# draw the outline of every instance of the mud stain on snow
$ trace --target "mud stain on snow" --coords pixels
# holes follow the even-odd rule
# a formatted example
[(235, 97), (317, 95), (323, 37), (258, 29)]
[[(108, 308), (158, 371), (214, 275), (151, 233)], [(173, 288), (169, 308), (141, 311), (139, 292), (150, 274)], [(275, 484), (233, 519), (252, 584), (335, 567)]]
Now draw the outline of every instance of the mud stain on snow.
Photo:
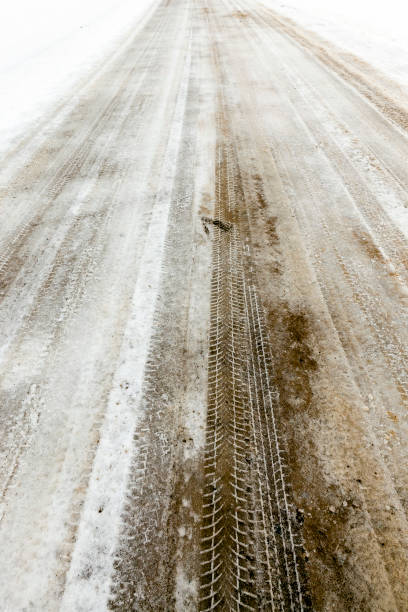
[(368, 232), (361, 230), (354, 230), (353, 235), (356, 239), (359, 244), (363, 249), (370, 259), (380, 261), (378, 262), (384, 263), (384, 257), (381, 251), (378, 246), (377, 246)]
[(280, 392), (280, 408), (283, 413), (294, 411), (311, 411), (313, 407), (312, 401), (313, 397), (311, 377), (318, 367), (312, 348), (309, 344), (311, 337), (310, 322), (306, 313), (300, 309), (296, 311), (291, 311), (286, 304), (281, 304), (277, 310), (267, 312), (268, 329), (272, 338), (279, 338), (279, 344), (276, 350), (275, 373), (275, 382)]
[[(313, 316), (304, 306), (290, 307), (285, 301), (278, 301), (273, 306), (270, 302), (266, 308), (269, 337), (273, 350), (274, 372), (271, 379), (279, 394), (278, 418), (281, 431), (285, 433), (285, 460), (297, 510), (296, 515), (302, 534), (304, 546), (304, 560), (314, 610), (326, 610), (331, 597), (339, 610), (364, 609), (369, 599), (363, 580), (360, 585), (361, 589), (358, 593), (350, 580), (350, 575), (355, 573), (355, 561), (350, 535), (355, 530), (367, 530), (367, 521), (360, 496), (351, 488), (345, 500), (341, 485), (328, 480), (322, 449), (318, 445), (316, 431), (326, 409), (322, 402), (318, 386), (321, 358)], [(346, 415), (349, 408), (345, 402), (343, 407), (334, 405), (333, 410), (342, 410)], [(345, 465), (345, 473), (349, 470), (351, 477), (355, 469), (353, 465)]]
[(342, 578), (344, 569), (332, 554), (332, 550), (338, 550), (344, 540), (347, 527), (344, 521), (335, 521), (330, 513), (320, 511), (333, 504), (333, 490), (327, 489), (327, 483), (318, 460), (319, 453), (307, 424), (308, 420), (318, 418), (318, 404), (314, 396), (314, 378), (319, 366), (315, 353), (310, 316), (302, 307), (292, 309), (282, 301), (274, 308), (267, 308), (267, 317), (269, 336), (273, 345), (273, 353), (275, 370), (273, 382), (279, 393), (279, 419), (286, 438), (288, 474), (298, 508), (297, 517), (303, 529), (306, 568), (315, 609), (322, 609), (328, 581), (333, 582), (333, 578), (341, 584), (337, 588), (342, 590), (346, 600), (351, 599), (351, 594), (344, 590), (348, 586)]
[(245, 12), (238, 10), (233, 12), (230, 15), (231, 17), (236, 18), (240, 20), (246, 20), (249, 16), (249, 14)]
[(227, 232), (231, 230), (232, 226), (232, 224), (221, 220), (216, 218), (217, 219), (209, 218), (211, 217), (202, 216), (201, 219), (204, 229), (204, 230), (208, 235), (209, 231), (209, 226), (214, 225), (212, 226), (217, 227), (224, 232)]

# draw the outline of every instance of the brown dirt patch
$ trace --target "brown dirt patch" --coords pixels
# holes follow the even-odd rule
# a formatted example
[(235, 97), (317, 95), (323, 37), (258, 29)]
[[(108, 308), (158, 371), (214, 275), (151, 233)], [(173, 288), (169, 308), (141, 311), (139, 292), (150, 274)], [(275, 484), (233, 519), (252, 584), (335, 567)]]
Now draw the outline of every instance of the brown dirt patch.
[(268, 326), (272, 337), (281, 337), (279, 356), (275, 363), (276, 373), (276, 383), (280, 392), (280, 402), (281, 410), (285, 412), (295, 410), (307, 411), (311, 409), (313, 396), (311, 382), (311, 376), (317, 369), (317, 362), (313, 355), (313, 351), (309, 343), (311, 334), (309, 318), (304, 311), (290, 311), (287, 306), (283, 305), (278, 311), (269, 311), (267, 315)]
[(374, 242), (370, 234), (363, 230), (354, 230), (353, 235), (370, 259), (376, 260), (384, 263), (384, 258), (378, 246)]
[(237, 18), (241, 20), (244, 20), (248, 18), (249, 17), (248, 13), (246, 13), (242, 11), (235, 11), (230, 14), (231, 17)]
[(360, 598), (351, 587), (348, 575), (352, 568), (349, 562), (352, 556), (352, 549), (348, 538), (351, 526), (364, 523), (361, 502), (351, 495), (345, 501), (336, 485), (327, 483), (319, 458), (321, 454), (316, 444), (313, 432), (319, 419), (319, 399), (315, 394), (315, 379), (319, 369), (319, 353), (311, 316), (302, 308), (292, 309), (285, 303), (280, 303), (278, 307), (266, 310), (269, 334), (273, 348), (275, 371), (273, 382), (279, 392), (279, 420), (281, 432), (285, 432), (289, 481), (291, 485), (298, 510), (297, 517), (302, 524), (305, 549), (305, 563), (314, 610), (327, 610), (327, 596), (333, 595), (344, 604), (341, 609), (348, 610), (365, 609), (363, 588)]

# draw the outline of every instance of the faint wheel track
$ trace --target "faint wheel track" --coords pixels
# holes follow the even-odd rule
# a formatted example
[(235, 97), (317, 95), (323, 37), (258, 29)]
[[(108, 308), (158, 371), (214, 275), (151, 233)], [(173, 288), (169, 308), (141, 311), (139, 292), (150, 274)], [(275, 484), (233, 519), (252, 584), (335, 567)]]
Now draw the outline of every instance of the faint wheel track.
[[(316, 142), (321, 142), (328, 158), (342, 178), (356, 206), (367, 221), (374, 232), (380, 238), (380, 243), (385, 252), (389, 252), (395, 265), (403, 277), (407, 280), (408, 260), (408, 246), (407, 239), (401, 231), (391, 220), (381, 204), (381, 200), (372, 191), (369, 185), (361, 175), (359, 160), (353, 160), (356, 155), (356, 144), (344, 151), (343, 143), (350, 139), (350, 132), (330, 107), (329, 102), (321, 98), (311, 83), (305, 81), (301, 74), (295, 74), (292, 67), (283, 62), (281, 71), (296, 90), (296, 104), (290, 87), (287, 88), (289, 98), (299, 111), (303, 108), (299, 101), (299, 93), (308, 103), (307, 110), (314, 113), (318, 118), (317, 108), (324, 107), (324, 118), (330, 116), (333, 122), (338, 125), (338, 139), (331, 133), (331, 139), (327, 138), (329, 131), (324, 129), (321, 122), (315, 121), (312, 126), (309, 119), (302, 112), (302, 119), (316, 138)], [(379, 165), (382, 171), (387, 173), (398, 189), (403, 190), (407, 193), (407, 186), (402, 184), (399, 180), (373, 152), (360, 142), (359, 147), (359, 153), (366, 165), (373, 164)], [(267, 29), (252, 28), (254, 36), (262, 42), (264, 38), (272, 40), (272, 36)], [(254, 11), (253, 20), (257, 25), (268, 23)]]
[[(120, 79), (109, 102), (95, 112), (89, 127), (87, 122), (83, 122), (84, 127), (78, 135), (74, 135), (62, 149), (62, 156), (66, 161), (60, 159), (60, 155), (53, 156), (50, 167), (39, 180), (36, 190), (39, 195), (12, 236), (2, 246), (0, 258), (0, 287), (4, 290), (7, 286), (6, 276), (8, 267), (13, 260), (18, 261), (18, 254), (31, 234), (69, 182), (76, 176), (86, 163), (97, 139), (103, 132), (116, 115), (120, 119), (118, 108), (122, 97), (126, 104), (126, 98), (123, 94), (126, 89), (126, 84), (133, 74), (137, 74), (138, 64), (130, 66)], [(155, 45), (166, 26), (166, 11), (154, 16), (153, 20), (158, 20), (158, 26), (153, 35), (148, 37), (146, 43), (141, 50), (139, 60), (142, 64), (147, 56), (148, 62), (144, 67), (143, 76), (140, 82), (139, 88), (149, 75), (149, 67), (157, 53)], [(17, 177), (10, 190), (19, 189), (19, 181), (27, 181), (26, 172), (35, 171), (36, 155), (21, 173), (22, 177)], [(15, 277), (18, 271), (13, 264), (11, 272), (11, 278)], [(75, 117), (76, 108), (71, 114)], [(130, 97), (134, 97), (135, 93), (131, 92)], [(101, 103), (95, 102), (95, 106)]]
[[(176, 291), (171, 276), (191, 274), (189, 258), (192, 246), (192, 231), (191, 216), (194, 181), (193, 171), (196, 153), (194, 135), (194, 126), (196, 121), (198, 88), (194, 76), (195, 69), (191, 64), (196, 61), (191, 45), (195, 43), (190, 38), (191, 25), (188, 18), (186, 26), (187, 42), (180, 57), (181, 72), (179, 86), (163, 168), (163, 186), (157, 195), (156, 208), (163, 215), (164, 202), (171, 192), (163, 249), (160, 261), (160, 288), (155, 305), (153, 324), (154, 332), (151, 337), (144, 372), (141, 405), (143, 416), (133, 435), (134, 452), (129, 469), (125, 500), (113, 568), (109, 608), (115, 610), (134, 607), (141, 610), (173, 609), (175, 561), (176, 528), (181, 501), (176, 493), (180, 475), (180, 442), (177, 437), (178, 430), (177, 389), (180, 384), (180, 374), (178, 369), (184, 358), (184, 336), (186, 323), (189, 282)], [(171, 336), (177, 328), (178, 342), (171, 341)], [(173, 180), (170, 189), (166, 182)], [(181, 3), (175, 3), (176, 7), (182, 8)], [(188, 14), (193, 10), (189, 5)]]

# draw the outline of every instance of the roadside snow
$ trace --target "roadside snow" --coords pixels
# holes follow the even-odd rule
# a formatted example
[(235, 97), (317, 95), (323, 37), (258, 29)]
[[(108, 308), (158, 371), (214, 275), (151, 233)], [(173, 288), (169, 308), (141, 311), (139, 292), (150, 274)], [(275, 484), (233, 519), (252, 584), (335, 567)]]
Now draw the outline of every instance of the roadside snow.
[[(290, 19), (306, 29), (315, 33), (325, 40), (365, 61), (400, 87), (403, 101), (408, 99), (408, 37), (407, 33), (408, 13), (408, 2), (401, 0), (329, 0), (258, 0), (265, 6)], [(370, 185), (372, 190), (376, 186), (379, 199), (396, 225), (408, 236), (408, 211), (405, 193), (397, 195), (383, 183), (384, 177), (368, 165), (362, 172), (370, 172)]]
[(300, 25), (315, 32), (325, 39), (343, 49), (351, 52), (380, 70), (392, 79), (408, 90), (408, 37), (407, 33), (408, 13), (408, 3), (402, 0), (329, 0), (290, 0), (283, 2), (279, 0), (260, 0), (263, 4), (283, 15), (292, 19)]
[(79, 78), (91, 73), (95, 66), (112, 52), (119, 41), (132, 27), (155, 0), (61, 0), (57, 2), (50, 0), (15, 0), (9, 2), (0, 3), (0, 154), (16, 141), (61, 99), (72, 97), (76, 93), (74, 89)]

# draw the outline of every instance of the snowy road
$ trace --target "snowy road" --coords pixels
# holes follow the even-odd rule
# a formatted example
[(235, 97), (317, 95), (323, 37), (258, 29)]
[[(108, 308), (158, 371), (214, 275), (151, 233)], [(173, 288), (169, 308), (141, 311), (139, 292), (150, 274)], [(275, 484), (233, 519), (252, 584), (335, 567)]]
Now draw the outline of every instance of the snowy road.
[(7, 611), (200, 610), (328, 610), (399, 611), (408, 610), (408, 236), (408, 114), (405, 101), (350, 56), (338, 57), (270, 10), (250, 0), (167, 0), (152, 9), (135, 33), (84, 86), (38, 130), (9, 152), (1, 164), (0, 283), (0, 496), (0, 608)]

